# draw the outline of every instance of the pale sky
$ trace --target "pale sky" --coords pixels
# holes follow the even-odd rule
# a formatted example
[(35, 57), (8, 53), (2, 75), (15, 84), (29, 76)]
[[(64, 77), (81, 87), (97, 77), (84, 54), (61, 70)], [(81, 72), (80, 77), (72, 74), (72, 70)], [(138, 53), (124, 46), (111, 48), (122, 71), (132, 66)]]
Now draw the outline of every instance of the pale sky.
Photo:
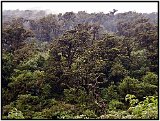
[(24, 10), (47, 10), (53, 13), (61, 13), (70, 12), (72, 11), (76, 13), (79, 11), (85, 11), (89, 13), (93, 13), (96, 12), (96, 13), (100, 12), (109, 13), (107, 12), (114, 10), (112, 9), (117, 9), (119, 13), (125, 12), (132, 11), (138, 12), (145, 13), (157, 12), (158, 8), (158, 3), (154, 2), (3, 2), (2, 6), (3, 10), (17, 10), (15, 9)]

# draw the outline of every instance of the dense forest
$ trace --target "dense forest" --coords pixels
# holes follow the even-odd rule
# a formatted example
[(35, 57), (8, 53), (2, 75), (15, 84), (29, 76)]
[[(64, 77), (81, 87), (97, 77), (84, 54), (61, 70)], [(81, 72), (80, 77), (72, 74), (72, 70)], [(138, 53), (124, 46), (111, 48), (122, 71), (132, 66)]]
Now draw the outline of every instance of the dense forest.
[(88, 13), (84, 11), (79, 11), (78, 13), (70, 12), (55, 14), (48, 14), (44, 11), (32, 10), (4, 10), (2, 17), (2, 67), (1, 71), (2, 103), (2, 119), (158, 119), (158, 76), (159, 72), (158, 57), (158, 13), (139, 13), (131, 11), (123, 13), (117, 13), (118, 10), (114, 9), (106, 14), (102, 12), (98, 13)]

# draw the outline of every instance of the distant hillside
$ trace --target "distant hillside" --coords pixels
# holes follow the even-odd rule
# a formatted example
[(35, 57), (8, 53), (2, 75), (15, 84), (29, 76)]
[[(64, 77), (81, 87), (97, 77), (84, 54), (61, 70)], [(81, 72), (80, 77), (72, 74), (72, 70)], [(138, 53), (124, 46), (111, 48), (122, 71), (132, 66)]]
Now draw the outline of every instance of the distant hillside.
[(41, 11), (33, 10), (23, 10), (25, 11), (19, 10), (7, 10), (3, 11), (3, 23), (14, 23), (15, 21), (21, 24), (27, 29), (29, 29), (33, 31), (36, 36), (37, 39), (43, 41), (49, 41), (63, 34), (65, 32), (64, 31), (73, 29), (76, 25), (81, 24), (87, 23), (87, 24), (99, 26), (99, 31), (105, 31), (117, 33), (120, 25), (120, 23), (132, 23), (139, 19), (148, 19), (149, 22), (153, 23), (157, 23), (157, 13), (149, 13), (151, 14), (143, 13), (138, 13), (130, 11), (125, 13), (117, 13), (116, 15), (116, 11), (114, 8), (113, 12), (108, 13), (106, 14), (102, 12), (98, 13), (93, 13), (89, 14), (84, 11), (80, 11), (77, 13), (69, 12), (63, 13), (65, 14), (59, 13), (58, 15), (52, 14), (47, 14), (46, 11), (40, 10)]

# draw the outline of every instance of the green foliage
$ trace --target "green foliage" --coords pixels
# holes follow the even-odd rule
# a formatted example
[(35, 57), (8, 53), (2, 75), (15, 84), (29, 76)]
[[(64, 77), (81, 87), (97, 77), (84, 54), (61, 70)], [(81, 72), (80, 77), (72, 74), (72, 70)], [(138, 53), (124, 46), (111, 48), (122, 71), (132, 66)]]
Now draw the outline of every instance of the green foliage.
[(108, 114), (106, 115), (102, 115), (99, 117), (97, 118), (100, 119), (134, 119), (134, 116), (132, 115), (128, 115), (130, 114), (126, 112), (128, 111), (120, 111), (122, 110), (118, 111), (113, 111), (115, 110), (111, 111), (108, 111)]
[(87, 110), (84, 111), (83, 114), (79, 115), (73, 117), (73, 119), (95, 119), (97, 117), (94, 111), (92, 110), (87, 109)]
[(96, 118), (96, 115), (94, 111), (92, 110), (86, 109), (88, 110), (86, 110), (82, 113), (87, 116), (88, 117), (90, 118), (88, 119)]
[(158, 101), (157, 97), (153, 96), (150, 96), (146, 97), (144, 101), (138, 102), (138, 100), (134, 95), (128, 94), (127, 94), (125, 99), (126, 99), (127, 102), (129, 99), (130, 105), (130, 106), (127, 111), (118, 110), (118, 111), (113, 110), (109, 111), (108, 112), (106, 115), (101, 115), (101, 116), (97, 118), (100, 119), (158, 119)]
[(33, 32), (32, 34), (31, 31), (28, 31), (23, 28), (24, 27), (19, 24), (15, 24), (15, 25), (5, 27), (2, 32), (3, 36), (2, 40), (3, 44), (2, 45), (4, 50), (11, 52), (13, 52), (18, 49), (22, 46), (23, 46), (24, 42), (24, 40), (28, 38), (29, 37), (33, 36)]
[(111, 69), (110, 78), (114, 80), (116, 83), (120, 81), (122, 79), (128, 75), (128, 71), (126, 70), (118, 59), (115, 59), (116, 62), (114, 62), (112, 68)]
[(133, 95), (129, 94), (127, 94), (125, 98), (125, 101), (128, 101), (129, 100), (130, 105), (133, 106), (139, 102), (139, 100), (134, 98), (137, 98)]
[(123, 109), (124, 108), (124, 104), (122, 102), (118, 102), (120, 101), (113, 99), (115, 100), (111, 100), (108, 105), (109, 109), (110, 110)]
[(129, 77), (127, 77), (123, 79), (121, 83), (120, 81), (119, 88), (118, 86), (121, 95), (122, 95), (123, 98), (125, 96), (123, 95), (131, 94), (135, 94), (135, 93), (137, 90), (137, 84), (139, 84), (139, 81), (138, 80), (133, 78), (133, 79)]
[(125, 77), (127, 72), (126, 71), (123, 66), (118, 63), (115, 63), (113, 67), (111, 69), (112, 73), (111, 71), (112, 76), (124, 76)]
[[(157, 22), (154, 22), (156, 14), (154, 16), (151, 20), (147, 19), (147, 15), (134, 12), (119, 13), (114, 15), (116, 11), (115, 9), (110, 14), (96, 13), (89, 14), (82, 11), (77, 13), (67, 12), (64, 14), (55, 15), (51, 14), (39, 19), (39, 18), (30, 20), (26, 16), (32, 15), (32, 11), (25, 11), (25, 18), (15, 18), (14, 20), (10, 20), (11, 17), (6, 18), (7, 14), (3, 16), (9, 21), (3, 20), (2, 22), (3, 26), (2, 35), (2, 119), (157, 119), (158, 117), (158, 70), (158, 43)], [(34, 39), (32, 33), (36, 34)], [(18, 13), (21, 11), (15, 11)]]
[(128, 111), (130, 114), (135, 116), (136, 117), (138, 118), (136, 119), (158, 119), (158, 111), (157, 113), (158, 109), (158, 99), (156, 95), (156, 97), (154, 96), (149, 96), (147, 97), (146, 97), (144, 101), (139, 102), (138, 105), (134, 106), (132, 105), (134, 101), (135, 103), (135, 99), (131, 99), (130, 102), (131, 106), (128, 110)]
[(41, 68), (44, 64), (45, 59), (40, 55), (38, 54), (39, 55), (35, 55), (34, 57), (27, 59), (29, 60), (24, 61), (20, 64), (18, 68), (22, 70), (28, 70), (26, 69), (33, 71), (34, 70), (41, 69)]
[(68, 89), (65, 89), (64, 92), (66, 102), (73, 104), (71, 103), (76, 104), (81, 104), (85, 103), (87, 99), (87, 95), (85, 91), (86, 90), (79, 89), (72, 88)]
[(131, 94), (133, 94), (140, 99), (143, 99), (143, 97), (151, 95), (157, 94), (158, 90), (156, 89), (158, 89), (156, 85), (152, 85), (148, 83), (141, 82), (136, 79), (133, 79), (129, 77), (126, 77), (119, 85), (119, 91), (122, 97), (124, 97), (124, 95)]
[(38, 115), (38, 117), (40, 116), (45, 118), (43, 119), (62, 119), (67, 118), (71, 119), (70, 118), (73, 114), (74, 106), (69, 104), (65, 104), (64, 102), (59, 102), (55, 101), (55, 103), (49, 108), (47, 108), (43, 109), (41, 113), (36, 113), (34, 117), (35, 119)]
[(81, 114), (83, 115), (78, 115), (72, 118), (75, 119), (89, 119), (89, 117), (86, 117), (88, 116)]
[(19, 95), (18, 98), (15, 103), (15, 106), (17, 109), (22, 111), (24, 115), (25, 119), (30, 119), (32, 118), (32, 114), (36, 111), (37, 111), (41, 110), (41, 106), (39, 97), (37, 96), (33, 96), (30, 94), (26, 95)]
[(116, 85), (112, 84), (107, 88), (104, 88), (101, 93), (102, 93), (102, 98), (108, 101), (108, 102), (113, 99), (118, 99), (119, 97), (117, 90), (118, 92), (118, 90)]
[(11, 111), (10, 113), (9, 111), (8, 118), (9, 119), (24, 119), (24, 117), (21, 111), (19, 111), (15, 108), (14, 107)]
[(21, 71), (21, 70), (16, 69), (13, 71), (15, 71), (14, 75), (11, 77), (12, 81), (12, 82), (7, 85), (12, 89), (12, 92), (10, 93), (17, 93), (15, 94), (19, 93), (18, 94), (28, 93), (28, 92), (32, 94), (36, 95), (40, 93), (40, 88), (43, 87), (43, 82), (44, 72), (42, 71), (37, 70), (33, 72), (29, 71), (30, 70), (25, 70)]
[(33, 115), (32, 119), (36, 119), (34, 120), (39, 119), (48, 119), (42, 116), (42, 112), (35, 112)]
[(158, 86), (149, 84), (147, 83), (141, 82), (143, 83), (139, 83), (137, 86), (137, 90), (135, 94), (136, 96), (137, 97), (141, 99), (142, 99), (142, 97), (153, 95), (157, 95), (158, 93)]
[(13, 103), (8, 104), (10, 105), (6, 105), (2, 107), (3, 113), (1, 114), (7, 118), (9, 112), (14, 108), (15, 108)]
[(146, 83), (148, 83), (154, 85), (158, 85), (158, 76), (155, 74), (151, 72), (150, 72), (146, 73), (146, 75), (141, 79)]
[(10, 77), (13, 72), (14, 67), (13, 58), (13, 54), (11, 53), (6, 53), (8, 52), (2, 54), (2, 86), (5, 87), (6, 87), (11, 80), (10, 81)]
[(146, 72), (149, 71), (149, 62), (147, 58), (147, 50), (145, 49), (141, 49), (143, 50), (132, 51), (131, 54), (131, 61), (132, 61), (130, 66), (131, 68), (131, 75), (138, 79), (139, 79), (144, 75), (145, 75)]

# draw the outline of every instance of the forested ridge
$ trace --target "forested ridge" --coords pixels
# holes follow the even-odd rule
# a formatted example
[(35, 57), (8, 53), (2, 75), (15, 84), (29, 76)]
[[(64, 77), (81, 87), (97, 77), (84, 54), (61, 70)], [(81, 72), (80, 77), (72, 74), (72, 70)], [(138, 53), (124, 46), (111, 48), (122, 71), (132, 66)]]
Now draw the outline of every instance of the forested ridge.
[(98, 13), (88, 13), (84, 11), (79, 11), (78, 13), (70, 12), (55, 14), (48, 14), (44, 11), (24, 10), (26, 11), (16, 10), (7, 10), (3, 11), (2, 20), (2, 65), (1, 69), (2, 105), (2, 119), (158, 119), (158, 85), (159, 87), (158, 76), (159, 72), (158, 57), (158, 13), (139, 13), (131, 11), (123, 13), (115, 13), (119, 10), (114, 9), (106, 14), (102, 12)]

